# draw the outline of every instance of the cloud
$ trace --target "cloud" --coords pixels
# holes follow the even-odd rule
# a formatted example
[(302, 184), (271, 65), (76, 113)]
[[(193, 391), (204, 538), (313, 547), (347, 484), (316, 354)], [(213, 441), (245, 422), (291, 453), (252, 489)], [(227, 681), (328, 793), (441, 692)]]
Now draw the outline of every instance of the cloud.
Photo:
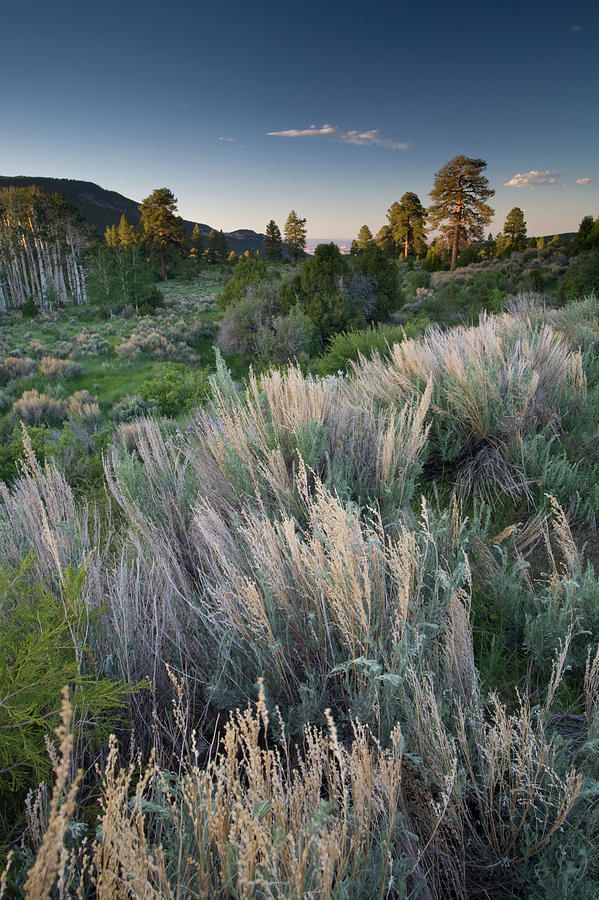
[(582, 177), (584, 178), (580, 178), (576, 179), (576, 184), (587, 184), (592, 183), (593, 179), (589, 177)]
[(404, 142), (397, 142), (382, 136), (377, 128), (367, 131), (347, 130), (325, 123), (320, 129), (313, 125), (305, 129), (292, 129), (284, 131), (278, 131), (268, 132), (266, 135), (290, 138), (307, 137), (316, 138), (320, 137), (360, 146), (375, 145), (394, 150), (406, 150), (410, 146)]
[(237, 141), (237, 138), (231, 137), (219, 137), (218, 140), (222, 142), (233, 142)]
[(573, 32), (578, 32), (582, 31), (582, 26), (578, 25), (573, 25), (570, 27), (570, 31)]
[(526, 173), (518, 173), (512, 177), (509, 181), (505, 182), (505, 186), (518, 187), (533, 187), (541, 185), (557, 185), (561, 183), (562, 176), (561, 173), (553, 172), (549, 170), (542, 171), (532, 170)]

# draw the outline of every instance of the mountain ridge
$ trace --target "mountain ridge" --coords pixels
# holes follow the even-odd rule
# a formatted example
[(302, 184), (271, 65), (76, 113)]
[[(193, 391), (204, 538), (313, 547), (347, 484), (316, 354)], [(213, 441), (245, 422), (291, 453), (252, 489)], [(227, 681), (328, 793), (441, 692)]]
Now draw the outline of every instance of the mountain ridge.
[[(99, 234), (103, 234), (107, 226), (117, 225), (123, 213), (131, 224), (137, 225), (140, 219), (139, 202), (131, 199), (115, 191), (104, 188), (93, 182), (76, 179), (18, 175), (20, 176), (0, 176), (0, 188), (37, 186), (40, 190), (50, 193), (56, 193), (65, 198)], [(246, 228), (238, 228), (225, 234), (230, 249), (240, 254), (246, 250), (263, 252), (265, 235)], [(206, 246), (212, 226), (205, 223), (198, 223)], [(183, 226), (190, 235), (196, 222), (183, 219)]]

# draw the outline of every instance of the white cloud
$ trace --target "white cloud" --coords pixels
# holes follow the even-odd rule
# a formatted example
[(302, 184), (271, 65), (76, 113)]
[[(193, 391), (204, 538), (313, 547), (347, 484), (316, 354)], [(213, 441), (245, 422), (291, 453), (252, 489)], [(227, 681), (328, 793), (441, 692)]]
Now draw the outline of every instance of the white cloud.
[(561, 173), (553, 172), (549, 170), (542, 171), (532, 170), (526, 173), (518, 173), (512, 177), (509, 181), (505, 182), (505, 186), (518, 187), (534, 187), (540, 185), (557, 185), (561, 183), (562, 176)]
[(582, 177), (584, 178), (580, 178), (576, 179), (576, 184), (587, 184), (592, 183), (593, 179), (589, 177)]
[(237, 141), (237, 138), (231, 137), (219, 137), (218, 140), (222, 142), (233, 142)]
[(367, 131), (347, 130), (325, 123), (320, 129), (313, 125), (305, 129), (292, 129), (284, 131), (268, 132), (266, 135), (290, 138), (305, 137), (324, 137), (359, 146), (373, 145), (380, 146), (395, 150), (406, 150), (410, 146), (406, 143), (394, 141), (381, 135), (377, 128)]

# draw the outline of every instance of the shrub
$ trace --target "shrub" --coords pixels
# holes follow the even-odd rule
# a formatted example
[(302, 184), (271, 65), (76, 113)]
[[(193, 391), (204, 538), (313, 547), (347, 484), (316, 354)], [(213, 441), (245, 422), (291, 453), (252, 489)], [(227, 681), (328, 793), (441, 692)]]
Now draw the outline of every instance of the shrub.
[(116, 422), (129, 422), (139, 418), (152, 417), (156, 417), (160, 415), (160, 405), (155, 401), (147, 401), (140, 395), (127, 396), (112, 406), (109, 415), (110, 419)]
[[(51, 766), (45, 743), (59, 720), (59, 696), (63, 686), (68, 683), (78, 688), (73, 695), (76, 716), (82, 711), (81, 726), (90, 732), (110, 710), (122, 705), (124, 697), (122, 685), (84, 675), (82, 661), (87, 652), (83, 641), (88, 628), (87, 613), (80, 599), (84, 571), (66, 570), (60, 593), (56, 593), (45, 584), (32, 580), (27, 561), (17, 572), (0, 568), (0, 611), (2, 622), (0, 633), (0, 797), (6, 814), (10, 792), (34, 785), (49, 774)], [(110, 718), (104, 718), (103, 728), (110, 729)]]
[(35, 368), (35, 363), (31, 358), (5, 357), (2, 363), (2, 367), (8, 374), (10, 378), (26, 377), (34, 372)]
[(96, 398), (92, 398), (87, 390), (80, 390), (67, 397), (64, 403), (64, 411), (66, 415), (77, 419), (81, 419), (97, 423), (101, 417), (100, 409)]
[(414, 320), (409, 320), (404, 327), (379, 324), (360, 331), (344, 332), (335, 335), (331, 338), (325, 353), (313, 363), (312, 368), (321, 375), (331, 375), (348, 370), (350, 362), (357, 362), (360, 356), (371, 357), (376, 350), (383, 357), (389, 354), (389, 349), (394, 343), (402, 341), (406, 337), (414, 337), (425, 328), (425, 323)]
[(558, 288), (558, 300), (578, 300), (595, 291), (599, 292), (599, 250), (580, 254), (571, 261), (568, 269), (561, 279)]
[(40, 393), (35, 389), (23, 392), (20, 399), (13, 403), (12, 410), (14, 416), (29, 425), (36, 425), (42, 422), (49, 424), (56, 424), (61, 421), (64, 415), (64, 407), (62, 402), (44, 393)]
[(30, 296), (21, 307), (21, 313), (23, 318), (30, 319), (34, 318), (38, 316), (40, 311), (32, 296)]
[(80, 366), (72, 362), (63, 359), (59, 359), (51, 356), (44, 356), (41, 360), (39, 367), (40, 374), (48, 378), (58, 378), (63, 377), (68, 378), (80, 375), (82, 370)]
[(153, 378), (144, 382), (140, 388), (140, 395), (150, 404), (150, 408), (154, 409), (159, 408), (163, 415), (172, 417), (190, 410), (205, 400), (209, 393), (209, 380), (210, 370), (206, 367), (198, 369), (192, 369), (174, 364), (165, 364), (158, 370)]
[(236, 264), (232, 278), (219, 296), (217, 301), (220, 307), (224, 310), (240, 301), (247, 293), (249, 287), (255, 287), (267, 277), (268, 269), (266, 264), (263, 260), (252, 257), (242, 257)]

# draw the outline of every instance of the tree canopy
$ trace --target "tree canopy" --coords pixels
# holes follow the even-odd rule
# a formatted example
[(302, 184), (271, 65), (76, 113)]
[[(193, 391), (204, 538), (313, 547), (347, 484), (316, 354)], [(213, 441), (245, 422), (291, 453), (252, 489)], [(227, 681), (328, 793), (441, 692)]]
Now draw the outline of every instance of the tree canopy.
[(527, 230), (523, 210), (518, 207), (514, 207), (508, 214), (505, 221), (503, 230), (506, 237), (509, 241), (513, 250), (524, 249), (526, 242)]
[(160, 264), (163, 282), (167, 280), (167, 266), (181, 252), (185, 237), (181, 218), (176, 215), (177, 207), (177, 200), (170, 189), (164, 187), (154, 190), (151, 195), (144, 199), (139, 207), (141, 215), (140, 224), (143, 233), (145, 247), (151, 258), (156, 259)]
[(358, 233), (357, 240), (357, 246), (359, 250), (363, 250), (367, 248), (373, 241), (373, 236), (371, 231), (368, 225), (362, 225)]
[(282, 239), (281, 232), (275, 221), (271, 219), (266, 227), (266, 234), (264, 244), (266, 257), (271, 260), (278, 260), (282, 259)]
[(417, 255), (423, 254), (427, 250), (426, 233), (426, 211), (416, 193), (406, 192), (402, 197), (400, 203), (394, 203), (389, 212), (393, 211), (392, 216), (391, 233), (395, 244), (399, 246), (403, 245), (404, 257), (407, 258), (410, 253)]
[(304, 250), (306, 245), (306, 220), (299, 217), (295, 210), (291, 210), (284, 227), (285, 241), (290, 255), (294, 260), (298, 258), (300, 252)]
[(432, 226), (439, 229), (447, 242), (452, 247), (451, 268), (455, 268), (460, 246), (469, 241), (482, 239), (484, 226), (490, 223), (494, 210), (484, 202), (496, 192), (488, 186), (488, 179), (482, 174), (487, 165), (484, 160), (459, 155), (445, 163), (436, 174), (433, 188), (429, 194), (433, 202), (428, 211), (429, 220)]

